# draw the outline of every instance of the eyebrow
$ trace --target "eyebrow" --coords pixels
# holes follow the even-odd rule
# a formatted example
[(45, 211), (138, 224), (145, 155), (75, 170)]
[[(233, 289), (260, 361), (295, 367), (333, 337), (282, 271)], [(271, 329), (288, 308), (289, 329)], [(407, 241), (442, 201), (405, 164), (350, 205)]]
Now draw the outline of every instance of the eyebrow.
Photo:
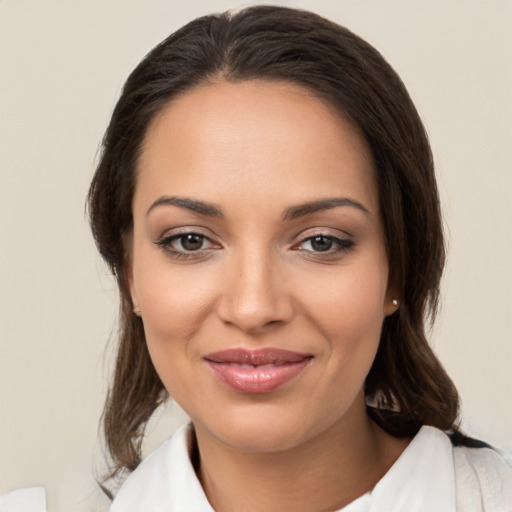
[(338, 207), (346, 206), (355, 208), (369, 215), (370, 211), (358, 201), (347, 197), (335, 197), (333, 198), (329, 198), (321, 199), (293, 206), (286, 209), (283, 215), (283, 220), (291, 220), (306, 216), (314, 213)]
[(207, 203), (202, 201), (186, 198), (174, 196), (162, 196), (153, 202), (149, 208), (146, 214), (147, 215), (154, 209), (160, 206), (168, 205), (186, 209), (205, 216), (222, 218), (223, 214), (219, 208), (213, 204)]
[[(291, 220), (306, 216), (314, 213), (338, 207), (342, 207), (346, 206), (355, 208), (367, 214), (370, 214), (369, 210), (358, 201), (347, 197), (335, 197), (316, 200), (292, 206), (286, 209), (282, 216), (282, 220)], [(192, 211), (196, 213), (210, 217), (223, 218), (224, 214), (216, 205), (198, 200), (188, 198), (173, 196), (162, 196), (153, 202), (149, 208), (146, 214), (147, 215), (154, 209), (161, 206), (174, 206)]]

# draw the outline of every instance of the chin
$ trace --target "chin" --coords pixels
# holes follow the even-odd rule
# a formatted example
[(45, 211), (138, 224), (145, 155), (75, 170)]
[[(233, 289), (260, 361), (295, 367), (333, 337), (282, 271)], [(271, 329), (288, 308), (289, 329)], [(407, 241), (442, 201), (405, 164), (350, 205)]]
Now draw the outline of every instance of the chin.
[(213, 437), (222, 444), (240, 452), (257, 453), (273, 453), (282, 452), (297, 447), (329, 428), (322, 429), (318, 424), (314, 428), (304, 420), (311, 416), (304, 412), (297, 414), (288, 414), (281, 408), (267, 407), (263, 408), (257, 407), (250, 411), (242, 411), (230, 415), (226, 413), (221, 420), (216, 422), (193, 422), (196, 428)]
[(301, 443), (303, 436), (288, 429), (278, 427), (269, 429), (268, 425), (259, 427), (252, 425), (248, 428), (244, 427), (229, 430), (225, 436), (219, 437), (219, 440), (233, 449), (241, 452), (250, 453), (276, 453), (286, 451), (295, 447)]

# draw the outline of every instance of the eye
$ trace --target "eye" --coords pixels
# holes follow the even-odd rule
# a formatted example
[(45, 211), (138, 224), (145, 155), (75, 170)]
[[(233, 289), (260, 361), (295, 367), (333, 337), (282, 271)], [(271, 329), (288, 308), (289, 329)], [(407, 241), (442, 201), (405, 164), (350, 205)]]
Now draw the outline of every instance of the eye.
[(303, 249), (316, 251), (317, 252), (322, 252), (329, 251), (333, 247), (334, 243), (333, 239), (325, 236), (319, 235), (321, 236), (317, 236), (307, 239), (303, 244)]
[(201, 249), (207, 244), (207, 240), (204, 236), (194, 233), (186, 233), (188, 234), (179, 235), (172, 240), (171, 242), (175, 248), (187, 251), (196, 251)]
[(203, 255), (205, 251), (215, 248), (216, 246), (209, 238), (202, 234), (194, 232), (182, 232), (165, 237), (155, 242), (155, 244), (163, 248), (167, 252), (176, 257), (185, 257), (194, 256), (196, 252), (198, 256)]
[(298, 245), (294, 246), (299, 250), (312, 253), (324, 253), (332, 255), (340, 252), (349, 250), (354, 245), (353, 241), (330, 235), (319, 234), (303, 239)]

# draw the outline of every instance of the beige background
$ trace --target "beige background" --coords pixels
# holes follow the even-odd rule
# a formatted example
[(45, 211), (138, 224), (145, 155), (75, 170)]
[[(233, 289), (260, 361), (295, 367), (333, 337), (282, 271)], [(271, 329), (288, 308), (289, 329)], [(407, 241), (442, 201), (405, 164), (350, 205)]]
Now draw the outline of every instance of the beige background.
[[(84, 215), (84, 199), (93, 170), (99, 141), (126, 75), (151, 47), (194, 16), (256, 2), (209, 0), (128, 1), (0, 0), (0, 493), (20, 486), (43, 485), (48, 489), (50, 511), (96, 510), (89, 494), (95, 487), (92, 470), (102, 463), (96, 436), (112, 346), (105, 351), (106, 341), (115, 327), (116, 294), (113, 282), (97, 256)], [(415, 100), (429, 132), (435, 152), (449, 238), (450, 263), (444, 282), (443, 310), (433, 337), (434, 347), (460, 389), (463, 408), (463, 425), (473, 434), (498, 445), (512, 447), (511, 367), (512, 275), (512, 98), (512, 2), (505, 0), (456, 0), (420, 1), (402, 0), (306, 1), (268, 2), (309, 8), (346, 25), (375, 45), (399, 72)], [(155, 426), (149, 447), (153, 446), (185, 418), (173, 411)]]

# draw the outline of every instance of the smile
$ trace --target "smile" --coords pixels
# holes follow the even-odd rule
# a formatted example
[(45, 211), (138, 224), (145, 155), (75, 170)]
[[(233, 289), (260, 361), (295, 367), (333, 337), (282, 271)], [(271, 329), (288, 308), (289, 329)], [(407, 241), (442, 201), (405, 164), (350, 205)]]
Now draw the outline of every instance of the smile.
[(313, 355), (272, 348), (249, 351), (244, 349), (230, 349), (209, 354), (204, 358), (219, 379), (237, 392), (253, 394), (271, 392), (282, 386), (302, 372), (309, 364), (313, 358)]

